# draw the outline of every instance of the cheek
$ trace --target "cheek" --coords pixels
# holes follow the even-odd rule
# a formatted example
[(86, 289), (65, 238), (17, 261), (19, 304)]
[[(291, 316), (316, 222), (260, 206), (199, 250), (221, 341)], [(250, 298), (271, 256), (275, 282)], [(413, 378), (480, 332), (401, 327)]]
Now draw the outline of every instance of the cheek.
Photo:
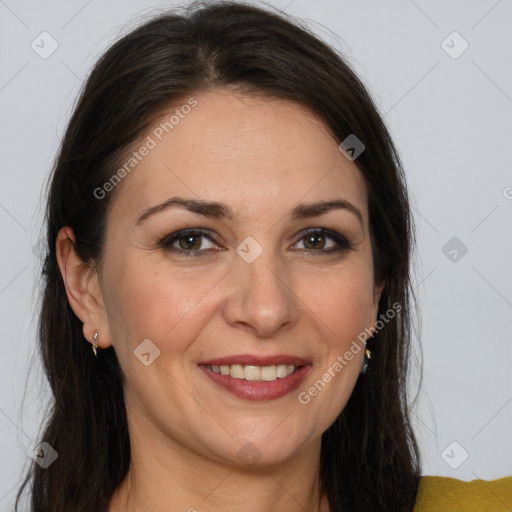
[(338, 272), (332, 272), (322, 277), (317, 276), (311, 277), (307, 276), (303, 278), (302, 291), (300, 296), (308, 307), (321, 322), (331, 343), (341, 345), (350, 340), (370, 325), (372, 320), (373, 294), (372, 275), (367, 266), (358, 262), (343, 268)]
[(176, 354), (184, 350), (195, 336), (207, 317), (204, 310), (208, 303), (205, 299), (211, 289), (215, 280), (215, 275), (202, 272), (184, 271), (172, 269), (164, 262), (154, 263), (145, 254), (144, 258), (131, 258), (122, 262), (118, 261), (110, 273), (107, 288), (114, 291), (109, 296), (109, 314), (114, 320), (115, 324), (121, 324), (121, 333), (117, 328), (114, 340), (120, 348), (133, 351), (144, 339), (150, 339), (159, 347), (164, 356), (167, 352)]
[(299, 390), (298, 400), (311, 417), (322, 418), (321, 430), (328, 428), (344, 408), (353, 390), (359, 376), (363, 356), (364, 344), (357, 337), (371, 325), (371, 314), (373, 301), (372, 276), (365, 265), (348, 265), (342, 271), (325, 279), (325, 288), (323, 293), (316, 292), (305, 301), (311, 312), (309, 316), (315, 323), (315, 330), (321, 334), (322, 342), (318, 351), (322, 351), (320, 363), (308, 384)]

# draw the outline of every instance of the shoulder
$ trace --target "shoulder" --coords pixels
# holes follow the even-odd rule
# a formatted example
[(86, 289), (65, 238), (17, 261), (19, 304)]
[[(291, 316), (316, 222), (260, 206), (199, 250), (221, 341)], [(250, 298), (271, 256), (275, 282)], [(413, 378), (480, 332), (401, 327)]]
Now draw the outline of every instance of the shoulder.
[(478, 479), (470, 481), (464, 481), (453, 478), (437, 476), (421, 476), (414, 512), (480, 512), (484, 511), (501, 512), (512, 512), (512, 475), (494, 480), (486, 480)]

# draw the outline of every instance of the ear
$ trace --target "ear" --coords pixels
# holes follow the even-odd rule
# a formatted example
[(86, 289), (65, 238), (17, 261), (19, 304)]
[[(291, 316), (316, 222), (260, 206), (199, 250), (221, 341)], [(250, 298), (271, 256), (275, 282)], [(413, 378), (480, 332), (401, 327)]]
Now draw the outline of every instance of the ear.
[(64, 227), (59, 230), (56, 242), (57, 261), (64, 283), (69, 304), (77, 316), (83, 323), (83, 329), (84, 337), (92, 343), (95, 331), (98, 331), (98, 347), (105, 348), (112, 344), (108, 323), (108, 319), (96, 269), (89, 263), (84, 262), (76, 251), (74, 233), (70, 227)]
[(372, 333), (375, 328), (378, 318), (377, 319), (380, 297), (381, 299), (382, 292), (385, 286), (385, 281), (379, 284), (375, 284), (374, 289), (374, 295), (373, 302), (371, 308), (371, 326)]

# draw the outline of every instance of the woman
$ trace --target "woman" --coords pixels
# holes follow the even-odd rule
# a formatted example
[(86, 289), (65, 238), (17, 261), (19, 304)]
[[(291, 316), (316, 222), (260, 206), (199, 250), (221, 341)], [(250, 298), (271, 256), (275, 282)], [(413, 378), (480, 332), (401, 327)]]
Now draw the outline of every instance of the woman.
[[(467, 495), (477, 484), (421, 476), (420, 456), (408, 413), (406, 382), (410, 346), (411, 296), (409, 277), (413, 229), (403, 170), (390, 136), (365, 88), (339, 55), (297, 24), (258, 8), (224, 2), (191, 8), (184, 16), (168, 13), (142, 25), (112, 46), (93, 69), (70, 121), (52, 177), (47, 208), (48, 251), (44, 268), (45, 285), (39, 334), (44, 364), (56, 403), (41, 439), (43, 464), (34, 464), (24, 483), (32, 481), (31, 506), (34, 511), (70, 512), (193, 511), (289, 511), (417, 511), (453, 509), (454, 491)], [(478, 510), (505, 508), (510, 479), (484, 483), (494, 491), (488, 498), (476, 495)]]

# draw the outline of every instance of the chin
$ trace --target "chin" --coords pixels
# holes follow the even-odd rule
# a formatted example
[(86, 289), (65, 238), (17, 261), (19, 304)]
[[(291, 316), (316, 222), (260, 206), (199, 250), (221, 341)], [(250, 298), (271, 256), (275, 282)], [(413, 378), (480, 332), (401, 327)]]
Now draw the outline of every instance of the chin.
[(228, 444), (212, 446), (210, 453), (217, 453), (219, 457), (231, 464), (252, 469), (264, 469), (284, 463), (298, 456), (308, 442), (311, 442), (311, 438), (306, 436), (304, 429), (300, 429), (297, 425), (290, 425), (284, 417), (267, 422), (263, 425), (259, 423), (259, 429), (251, 428), (232, 430), (227, 429), (233, 436)]

